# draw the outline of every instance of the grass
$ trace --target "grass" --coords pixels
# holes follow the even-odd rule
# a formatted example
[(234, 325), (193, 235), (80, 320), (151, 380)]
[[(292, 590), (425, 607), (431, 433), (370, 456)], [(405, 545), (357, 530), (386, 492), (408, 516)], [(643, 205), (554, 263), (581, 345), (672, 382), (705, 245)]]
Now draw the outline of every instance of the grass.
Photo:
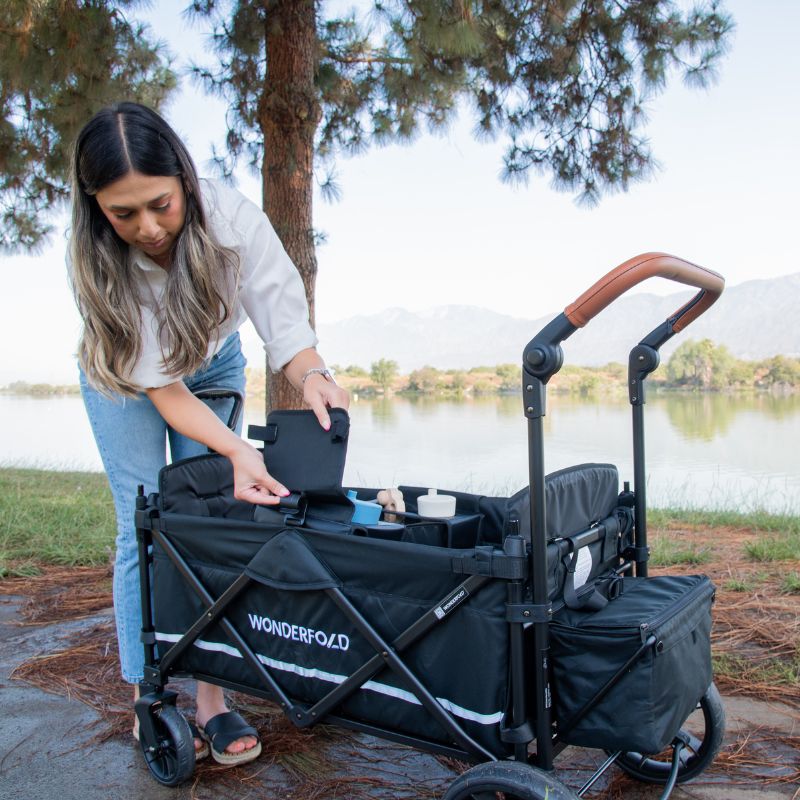
[(722, 588), (733, 592), (750, 593), (754, 591), (757, 585), (755, 581), (739, 578), (732, 578), (722, 582)]
[[(666, 509), (648, 509), (648, 526), (652, 529), (672, 530), (685, 526), (695, 528), (725, 528), (753, 533), (756, 537), (743, 543), (744, 554), (752, 561), (765, 563), (800, 560), (800, 516), (789, 514), (774, 514), (762, 510), (743, 512), (727, 510), (702, 510), (687, 508), (670, 508)], [(709, 561), (710, 555), (705, 549), (694, 544), (682, 545), (673, 539), (655, 535), (651, 549), (651, 563), (658, 566), (669, 566), (679, 564), (701, 564)], [(729, 588), (735, 591), (750, 591), (743, 586), (738, 588), (732, 584)]]
[(746, 529), (767, 533), (786, 534), (800, 537), (800, 515), (772, 513), (763, 510), (743, 512), (732, 510), (707, 510), (675, 507), (663, 509), (648, 509), (647, 514), (648, 525), (659, 528), (663, 528), (679, 525), (701, 525), (711, 527), (720, 527)]
[(719, 581), (719, 586), (723, 589), (730, 591), (744, 593), (753, 593), (759, 590), (769, 590), (769, 586), (774, 586), (776, 577), (768, 572), (755, 572), (749, 573), (734, 575), (727, 579)]
[(60, 472), (9, 468), (0, 470), (0, 577), (38, 574), (38, 566), (47, 564), (65, 566), (107, 564), (116, 533), (113, 504), (104, 473)]
[(695, 565), (707, 563), (713, 557), (710, 548), (699, 546), (693, 543), (686, 543), (664, 535), (655, 535), (650, 546), (650, 556), (649, 563), (654, 566), (672, 566), (680, 564), (691, 564)]
[(748, 680), (754, 683), (796, 687), (800, 679), (800, 655), (791, 660), (775, 658), (757, 662), (739, 656), (726, 653), (714, 653), (712, 657), (712, 664), (715, 678), (729, 677), (740, 678), (745, 675)]
[(781, 585), (781, 592), (788, 594), (800, 594), (800, 573), (796, 572), (791, 572), (784, 576)]
[(790, 561), (800, 559), (800, 534), (788, 532), (790, 533), (773, 533), (761, 536), (745, 543), (744, 548), (747, 555), (751, 560), (759, 562)]

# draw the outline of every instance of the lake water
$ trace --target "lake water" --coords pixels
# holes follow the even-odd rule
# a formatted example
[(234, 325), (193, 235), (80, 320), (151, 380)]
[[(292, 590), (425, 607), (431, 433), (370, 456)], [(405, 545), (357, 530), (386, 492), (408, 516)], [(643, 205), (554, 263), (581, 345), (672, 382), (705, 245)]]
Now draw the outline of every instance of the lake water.
[[(685, 395), (650, 395), (645, 410), (649, 506), (660, 507), (671, 505), (800, 513), (800, 397)], [(359, 399), (351, 405), (352, 424), (345, 480), (350, 485), (379, 486), (410, 484), (502, 495), (513, 493), (527, 482), (527, 427), (519, 395), (452, 401), (425, 398)], [(80, 397), (45, 398), (0, 396), (0, 463), (54, 469), (102, 470)], [(547, 471), (585, 462), (609, 462), (618, 465), (621, 480), (632, 480), (630, 405), (624, 402), (597, 402), (550, 396), (545, 424)], [(258, 402), (247, 405), (245, 423), (263, 423), (263, 406)]]

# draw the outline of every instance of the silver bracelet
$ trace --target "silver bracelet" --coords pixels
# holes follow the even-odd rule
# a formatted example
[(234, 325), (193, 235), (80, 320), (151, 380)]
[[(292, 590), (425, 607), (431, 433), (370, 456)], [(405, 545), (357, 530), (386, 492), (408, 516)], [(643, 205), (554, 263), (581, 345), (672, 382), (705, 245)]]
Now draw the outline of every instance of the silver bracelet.
[(326, 368), (321, 368), (317, 367), (315, 368), (311, 368), (306, 371), (302, 377), (301, 382), (304, 385), (308, 377), (313, 374), (317, 374), (321, 375), (330, 382), (336, 384), (332, 373)]

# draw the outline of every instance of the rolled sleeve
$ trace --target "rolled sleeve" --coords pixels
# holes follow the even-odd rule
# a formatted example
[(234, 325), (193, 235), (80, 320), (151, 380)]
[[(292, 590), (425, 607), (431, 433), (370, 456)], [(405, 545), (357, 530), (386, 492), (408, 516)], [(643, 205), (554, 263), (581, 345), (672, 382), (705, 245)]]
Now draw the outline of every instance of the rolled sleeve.
[(307, 321), (296, 325), (264, 345), (272, 372), (277, 372), (290, 361), (302, 350), (316, 346), (318, 340), (312, 328)]

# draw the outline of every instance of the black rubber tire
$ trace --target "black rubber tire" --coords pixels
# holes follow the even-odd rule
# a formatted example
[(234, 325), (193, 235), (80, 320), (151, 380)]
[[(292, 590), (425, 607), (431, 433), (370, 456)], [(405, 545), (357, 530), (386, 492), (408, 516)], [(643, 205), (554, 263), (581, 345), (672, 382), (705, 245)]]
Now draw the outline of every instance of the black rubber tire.
[(193, 772), (195, 765), (195, 756), (194, 739), (188, 722), (173, 705), (165, 704), (153, 715), (153, 723), (157, 733), (157, 742), (146, 742), (140, 734), (140, 746), (150, 772), (157, 781), (166, 786), (176, 786), (187, 780)]
[[(715, 758), (722, 744), (725, 730), (725, 713), (724, 706), (716, 686), (712, 683), (698, 704), (697, 710), (687, 720), (681, 730), (690, 736), (690, 744), (681, 751), (677, 782), (681, 783), (689, 781), (698, 776)], [(671, 769), (672, 747), (655, 756), (626, 751), (614, 762), (625, 772), (639, 781), (655, 784), (666, 784)]]
[(453, 782), (443, 797), (443, 800), (497, 800), (497, 793), (502, 792), (505, 800), (577, 800), (577, 794), (550, 775), (539, 769), (517, 762), (490, 762), (478, 765), (466, 771)]

